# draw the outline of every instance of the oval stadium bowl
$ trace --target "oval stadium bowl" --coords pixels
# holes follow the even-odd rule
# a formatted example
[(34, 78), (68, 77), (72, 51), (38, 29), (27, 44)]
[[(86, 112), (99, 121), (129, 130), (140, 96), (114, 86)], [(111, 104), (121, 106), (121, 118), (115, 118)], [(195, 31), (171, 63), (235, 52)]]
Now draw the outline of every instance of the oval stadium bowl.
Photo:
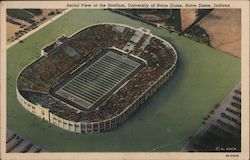
[(53, 42), (41, 49), (41, 57), (28, 65), (20, 72), (16, 82), (16, 89), (17, 97), (19, 101), (25, 109), (42, 119), (68, 131), (80, 133), (97, 133), (110, 130), (120, 125), (126, 120), (152, 95), (172, 76), (176, 68), (177, 58), (177, 53), (171, 44), (164, 40), (150, 33), (150, 31), (144, 28), (135, 28), (121, 24), (105, 23), (88, 26), (68, 37), (63, 35)]

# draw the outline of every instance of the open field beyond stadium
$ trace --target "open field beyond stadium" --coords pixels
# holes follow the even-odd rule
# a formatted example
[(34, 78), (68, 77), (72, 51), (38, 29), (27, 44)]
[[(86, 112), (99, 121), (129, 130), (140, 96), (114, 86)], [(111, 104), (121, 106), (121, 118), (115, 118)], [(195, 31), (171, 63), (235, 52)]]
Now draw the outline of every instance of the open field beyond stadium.
[[(133, 20), (106, 10), (84, 10), (79, 9), (71, 11), (32, 35), (20, 43), (8, 49), (7, 54), (7, 121), (7, 127), (22, 136), (41, 146), (48, 151), (180, 151), (183, 146), (188, 142), (188, 138), (201, 126), (202, 118), (206, 116), (216, 103), (221, 102), (230, 91), (240, 80), (240, 60), (224, 53), (193, 41), (184, 37), (179, 37), (174, 33), (170, 33), (166, 30), (153, 27), (141, 22)], [(136, 27), (142, 26), (151, 30), (152, 33), (159, 36), (173, 44), (177, 49), (179, 60), (176, 71), (172, 79), (165, 85), (139, 109), (139, 111), (121, 126), (109, 132), (97, 134), (87, 134), (89, 135), (71, 133), (42, 121), (35, 116), (27, 112), (18, 102), (16, 97), (15, 86), (16, 78), (21, 69), (40, 56), (41, 48), (50, 43), (63, 34), (68, 36), (88, 25), (102, 22), (108, 22), (121, 23)]]

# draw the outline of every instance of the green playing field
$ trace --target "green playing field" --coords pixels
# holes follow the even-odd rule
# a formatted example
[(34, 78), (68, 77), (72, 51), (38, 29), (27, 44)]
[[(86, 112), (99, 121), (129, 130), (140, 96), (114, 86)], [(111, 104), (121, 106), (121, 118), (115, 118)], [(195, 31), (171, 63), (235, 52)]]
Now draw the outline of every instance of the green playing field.
[[(57, 20), (25, 39), (23, 43), (20, 43), (8, 49), (7, 54), (7, 127), (15, 132), (50, 151), (129, 151), (180, 151), (184, 145), (188, 142), (188, 138), (201, 126), (202, 118), (206, 116), (216, 103), (221, 102), (230, 91), (240, 80), (240, 60), (217, 50), (184, 37), (180, 37), (175, 33), (169, 33), (167, 30), (154, 27), (146, 24), (114, 13), (107, 10), (91, 10), (77, 9), (71, 11)], [(167, 40), (175, 46), (178, 52), (178, 62), (176, 72), (169, 82), (162, 87), (146, 104), (142, 105), (138, 112), (122, 125), (114, 130), (105, 133), (84, 135), (69, 132), (42, 121), (35, 116), (28, 112), (18, 103), (15, 92), (15, 84), (18, 73), (28, 64), (40, 56), (41, 48), (50, 43), (63, 34), (70, 35), (85, 26), (103, 22), (108, 22), (121, 23), (135, 27), (143, 27), (151, 30), (152, 33), (162, 38)]]
[(104, 56), (94, 62), (94, 63), (71, 80), (56, 92), (59, 95), (87, 109), (91, 107), (99, 100), (110, 92), (116, 87), (122, 85), (122, 81), (131, 74), (134, 70), (140, 66), (140, 63), (134, 62), (134, 61), (117, 54), (109, 50)]

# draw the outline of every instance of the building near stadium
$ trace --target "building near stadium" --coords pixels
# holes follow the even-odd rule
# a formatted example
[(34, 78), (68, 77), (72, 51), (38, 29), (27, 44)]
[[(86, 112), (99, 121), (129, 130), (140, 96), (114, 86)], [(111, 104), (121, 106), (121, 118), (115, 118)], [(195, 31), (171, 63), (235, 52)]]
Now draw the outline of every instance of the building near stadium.
[(17, 98), (24, 108), (42, 119), (66, 130), (79, 133), (96, 133), (110, 130), (118, 126), (126, 120), (143, 103), (162, 85), (170, 78), (176, 69), (177, 57), (177, 53), (171, 44), (164, 40), (152, 34), (149, 30), (142, 28), (135, 28), (120, 24), (107, 23), (103, 24), (97, 24), (86, 27), (69, 37), (63, 35), (54, 42), (41, 50), (41, 57), (30, 64), (21, 71), (17, 79), (16, 90)]

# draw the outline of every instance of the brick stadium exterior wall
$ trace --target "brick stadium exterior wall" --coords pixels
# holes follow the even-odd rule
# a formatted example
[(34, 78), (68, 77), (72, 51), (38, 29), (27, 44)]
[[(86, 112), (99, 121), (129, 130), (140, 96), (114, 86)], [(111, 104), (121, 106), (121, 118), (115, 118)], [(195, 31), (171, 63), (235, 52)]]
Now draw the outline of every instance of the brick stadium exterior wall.
[(46, 108), (39, 105), (34, 104), (25, 99), (19, 92), (17, 88), (16, 90), (17, 98), (18, 100), (26, 110), (37, 116), (43, 120), (47, 121), (61, 128), (72, 132), (81, 133), (81, 122), (77, 122), (66, 120), (53, 114), (54, 113), (49, 112), (49, 109)]

